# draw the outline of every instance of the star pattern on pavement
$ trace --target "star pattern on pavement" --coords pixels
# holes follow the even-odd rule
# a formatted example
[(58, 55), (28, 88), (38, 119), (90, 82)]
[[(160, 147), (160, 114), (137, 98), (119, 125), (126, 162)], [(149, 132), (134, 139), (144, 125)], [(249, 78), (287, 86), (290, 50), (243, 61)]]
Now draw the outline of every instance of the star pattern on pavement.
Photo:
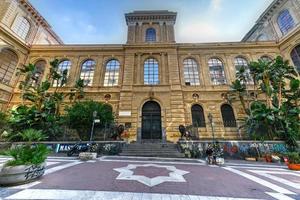
[[(117, 168), (112, 169), (120, 173), (116, 179), (119, 180), (130, 180), (137, 181), (150, 187), (152, 187), (160, 184), (166, 182), (186, 182), (186, 181), (183, 176), (189, 173), (190, 172), (178, 169), (174, 166), (161, 165), (151, 164), (129, 164), (125, 167)], [(172, 172), (169, 172), (169, 176), (158, 176), (151, 178), (148, 177), (143, 175), (134, 175), (134, 170), (138, 167), (149, 167), (164, 168)]]

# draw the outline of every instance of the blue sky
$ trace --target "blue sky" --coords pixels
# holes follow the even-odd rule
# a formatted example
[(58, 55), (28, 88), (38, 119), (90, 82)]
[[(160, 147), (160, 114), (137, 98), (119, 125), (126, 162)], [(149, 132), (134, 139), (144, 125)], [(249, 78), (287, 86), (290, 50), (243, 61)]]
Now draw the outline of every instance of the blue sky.
[(182, 43), (239, 41), (248, 32), (260, 15), (268, 6), (273, 0), (29, 0), (44, 17), (49, 22), (53, 29), (62, 39), (66, 44), (121, 44), (126, 43), (127, 31), (124, 14), (136, 10), (167, 10), (174, 11), (178, 13), (175, 27), (176, 41)]

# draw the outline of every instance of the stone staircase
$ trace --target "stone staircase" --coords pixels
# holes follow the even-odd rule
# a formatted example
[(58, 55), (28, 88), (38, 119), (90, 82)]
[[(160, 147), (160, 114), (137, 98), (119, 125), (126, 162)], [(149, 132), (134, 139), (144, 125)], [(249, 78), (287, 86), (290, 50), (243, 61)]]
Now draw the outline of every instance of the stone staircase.
[(125, 146), (122, 151), (119, 155), (124, 156), (130, 156), (149, 157), (159, 157), (178, 158), (184, 158), (184, 154), (179, 152), (178, 147), (177, 149), (177, 144), (169, 143), (134, 143)]

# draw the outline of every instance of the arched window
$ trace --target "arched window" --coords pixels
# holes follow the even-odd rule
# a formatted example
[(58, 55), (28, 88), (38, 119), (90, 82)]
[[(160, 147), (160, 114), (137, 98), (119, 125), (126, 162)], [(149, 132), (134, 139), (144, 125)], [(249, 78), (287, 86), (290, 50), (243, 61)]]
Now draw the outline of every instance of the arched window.
[(155, 42), (156, 40), (156, 32), (154, 28), (149, 28), (146, 30), (146, 34), (145, 41), (148, 42)]
[(32, 82), (33, 86), (39, 85), (42, 80), (43, 75), (45, 70), (46, 65), (46, 61), (42, 60), (40, 60), (35, 63), (35, 69), (34, 73), (32, 77)]
[(12, 51), (6, 48), (5, 48), (0, 51), (0, 82), (5, 84), (9, 85), (10, 82), (12, 78), (18, 62), (18, 58), (16, 54)]
[(183, 60), (184, 69), (184, 73), (185, 85), (200, 85), (199, 77), (198, 66), (195, 60), (190, 58)]
[(272, 61), (272, 57), (271, 59), (270, 57), (265, 55), (264, 57), (263, 55), (260, 59), (265, 62), (271, 62)]
[(194, 105), (193, 105), (191, 109), (192, 115), (192, 122), (194, 127), (204, 127), (206, 126), (205, 121), (204, 112), (202, 106), (196, 104)]
[(80, 78), (84, 81), (84, 85), (87, 86), (91, 86), (93, 81), (94, 72), (96, 63), (95, 62), (94, 60), (90, 59), (86, 60), (82, 65), (81, 69)]
[(292, 50), (291, 55), (292, 60), (299, 74), (300, 72), (300, 45), (297, 46)]
[(30, 28), (30, 24), (28, 20), (25, 18), (20, 16), (18, 17), (17, 17), (12, 27), (12, 30), (19, 36), (23, 39), (25, 40), (29, 32)]
[(265, 34), (260, 34), (257, 38), (256, 40), (259, 41), (267, 41), (268, 39), (267, 35)]
[(120, 64), (118, 60), (113, 59), (108, 62), (107, 61), (106, 67), (104, 81), (104, 86), (114, 86), (118, 85), (119, 73)]
[(157, 60), (153, 58), (148, 58), (144, 63), (144, 84), (149, 85), (154, 85), (159, 84), (159, 66)]
[(240, 56), (238, 57), (236, 57), (234, 61), (236, 72), (236, 74), (240, 73), (240, 69), (243, 67), (245, 71), (244, 72), (243, 74), (245, 75), (247, 84), (253, 84), (253, 80), (251, 75), (250, 72), (250, 71), (247, 60), (244, 58)]
[[(61, 75), (63, 75), (64, 73), (68, 76), (65, 77), (68, 77), (70, 68), (71, 66), (71, 61), (67, 60), (63, 60), (65, 61), (60, 62), (58, 67), (58, 71), (57, 72)], [(56, 87), (61, 85), (62, 84), (62, 80), (55, 80), (53, 84), (53, 87)]]
[(225, 75), (223, 63), (217, 58), (212, 58), (210, 59), (209, 59), (208, 63), (210, 74), (211, 81), (213, 85), (222, 85), (227, 83)]
[(287, 34), (295, 25), (294, 21), (288, 10), (283, 10), (279, 15), (277, 21), (279, 27), (283, 35)]
[(230, 105), (226, 104), (223, 104), (221, 107), (221, 111), (224, 127), (236, 127), (236, 122), (234, 113), (233, 109)]

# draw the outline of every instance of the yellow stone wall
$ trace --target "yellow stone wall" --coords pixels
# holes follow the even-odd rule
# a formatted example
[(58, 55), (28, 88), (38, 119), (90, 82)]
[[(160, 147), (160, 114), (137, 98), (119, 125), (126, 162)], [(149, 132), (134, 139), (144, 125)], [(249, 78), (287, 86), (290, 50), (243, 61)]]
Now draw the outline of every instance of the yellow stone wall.
[[(69, 59), (72, 63), (69, 82), (65, 88), (67, 90), (72, 86), (79, 77), (81, 64), (88, 58), (96, 60), (96, 67), (93, 81), (93, 85), (85, 89), (88, 99), (92, 99), (100, 102), (105, 102), (104, 98), (105, 94), (111, 94), (112, 98), (107, 102), (112, 106), (118, 122), (123, 124), (129, 121), (132, 125), (129, 131), (131, 140), (136, 140), (140, 137), (141, 127), (141, 109), (144, 103), (149, 100), (154, 100), (160, 104), (162, 113), (162, 127), (166, 132), (168, 141), (177, 141), (179, 136), (178, 127), (181, 124), (189, 125), (192, 123), (191, 114), (191, 105), (198, 104), (203, 107), (206, 119), (208, 123), (207, 114), (212, 113), (216, 125), (215, 132), (217, 138), (232, 139), (239, 139), (239, 134), (237, 128), (224, 128), (220, 111), (221, 105), (227, 102), (222, 98), (222, 93), (229, 91), (229, 85), (225, 85), (215, 86), (211, 84), (207, 62), (210, 57), (218, 57), (224, 64), (225, 73), (228, 83), (232, 82), (235, 77), (235, 69), (233, 61), (236, 56), (243, 56), (250, 61), (259, 59), (262, 56), (267, 55), (272, 58), (281, 53), (278, 44), (272, 42), (254, 43), (238, 43), (186, 44), (181, 44), (123, 45), (69, 45), (47, 46), (34, 46), (31, 48), (27, 63), (34, 63), (39, 60), (43, 59), (48, 63), (55, 58), (62, 59)], [(143, 62), (150, 57), (157, 59), (159, 63), (160, 85), (148, 86), (143, 84)], [(183, 60), (186, 58), (194, 58), (198, 63), (200, 75), (200, 86), (185, 86), (183, 76)], [(109, 87), (103, 87), (105, 64), (111, 59), (117, 59), (121, 63), (119, 82), (119, 86)], [(209, 124), (207, 128), (199, 128), (200, 138), (212, 138), (211, 131)], [(243, 111), (238, 102), (233, 104), (235, 115), (237, 119), (244, 115)], [(17, 90), (9, 106), (17, 105), (20, 103), (19, 94)], [(132, 116), (122, 117), (118, 115), (120, 111), (130, 111)], [(199, 99), (195, 100), (192, 96), (195, 93), (199, 95)]]
[[(22, 41), (8, 29), (13, 21), (11, 16), (4, 17), (9, 5), (6, 1), (0, 1), (0, 18), (6, 19), (5, 23), (0, 19), (0, 48), (9, 48), (18, 54), (19, 61), (18, 66), (30, 63), (34, 63), (40, 60), (45, 60), (48, 67), (51, 60), (56, 59), (69, 59), (72, 64), (70, 71), (69, 78), (64, 90), (68, 91), (79, 77), (82, 63), (87, 59), (93, 59), (96, 63), (95, 73), (92, 86), (85, 88), (86, 98), (101, 102), (105, 102), (104, 96), (110, 93), (111, 99), (106, 103), (111, 104), (119, 124), (132, 123), (129, 132), (131, 141), (139, 140), (141, 136), (141, 112), (143, 104), (150, 100), (156, 101), (161, 107), (162, 130), (166, 133), (168, 141), (176, 142), (179, 137), (178, 125), (182, 124), (187, 125), (192, 124), (191, 109), (192, 105), (197, 104), (203, 106), (206, 123), (208, 113), (212, 114), (214, 118), (216, 137), (222, 139), (240, 139), (240, 132), (235, 128), (223, 128), (220, 106), (226, 102), (221, 95), (229, 90), (229, 85), (235, 78), (234, 57), (243, 56), (250, 62), (258, 59), (262, 56), (268, 56), (273, 58), (277, 55), (282, 55), (286, 59), (291, 60), (290, 55), (291, 49), (300, 43), (299, 28), (295, 29), (289, 36), (278, 42), (247, 42), (192, 44), (175, 43), (173, 23), (167, 23), (149, 24), (156, 29), (158, 42), (150, 44), (144, 43), (144, 34), (149, 25), (141, 23), (128, 24), (128, 42), (124, 45), (37, 45), (29, 46), (26, 42)], [(20, 77), (15, 76), (9, 85), (0, 84), (0, 109), (10, 108), (19, 105), (21, 101), (17, 83)], [(228, 84), (216, 86), (211, 83), (207, 61), (212, 57), (217, 57), (223, 62), (226, 78)], [(200, 86), (186, 86), (183, 77), (183, 61), (186, 57), (195, 59), (199, 68)], [(144, 61), (148, 58), (155, 58), (159, 63), (159, 85), (150, 86), (143, 83), (143, 71)], [(110, 59), (116, 59), (121, 63), (118, 87), (103, 87), (105, 66)], [(200, 138), (212, 138), (212, 130), (208, 124), (205, 128), (199, 128)], [(236, 119), (243, 118), (244, 114), (240, 104), (236, 101), (233, 106)], [(123, 111), (130, 111), (132, 115), (124, 117), (118, 114)], [(31, 41), (41, 40), (30, 35)], [(194, 99), (192, 94), (198, 94), (200, 99)], [(45, 69), (45, 74), (49, 73), (49, 68)], [(19, 13), (25, 12), (23, 8)], [(34, 31), (38, 32), (37, 26)], [(69, 102), (64, 102), (65, 106)], [(44, 28), (41, 33), (45, 32)], [(46, 34), (51, 34), (51, 31)]]

